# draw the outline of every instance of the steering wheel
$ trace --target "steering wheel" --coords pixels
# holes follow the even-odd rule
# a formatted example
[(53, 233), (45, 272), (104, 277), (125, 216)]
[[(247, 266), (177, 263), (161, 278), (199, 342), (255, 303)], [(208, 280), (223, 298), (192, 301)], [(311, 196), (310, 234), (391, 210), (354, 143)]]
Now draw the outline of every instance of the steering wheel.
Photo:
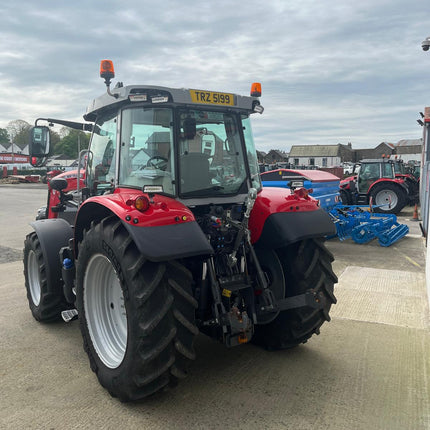
[[(166, 170), (168, 159), (165, 157), (158, 155), (154, 155), (156, 156), (152, 156), (147, 162), (147, 167), (152, 167), (161, 170)], [(159, 162), (154, 161), (156, 160), (159, 160)]]

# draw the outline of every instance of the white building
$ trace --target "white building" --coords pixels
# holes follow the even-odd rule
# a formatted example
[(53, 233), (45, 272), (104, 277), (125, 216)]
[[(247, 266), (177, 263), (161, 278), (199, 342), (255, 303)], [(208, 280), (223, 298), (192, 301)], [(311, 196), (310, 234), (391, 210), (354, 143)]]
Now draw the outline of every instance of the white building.
[(340, 144), (334, 145), (292, 145), (289, 155), (289, 162), (296, 166), (336, 167), (340, 166), (342, 162), (351, 161), (353, 160), (353, 152), (350, 144), (346, 145)]

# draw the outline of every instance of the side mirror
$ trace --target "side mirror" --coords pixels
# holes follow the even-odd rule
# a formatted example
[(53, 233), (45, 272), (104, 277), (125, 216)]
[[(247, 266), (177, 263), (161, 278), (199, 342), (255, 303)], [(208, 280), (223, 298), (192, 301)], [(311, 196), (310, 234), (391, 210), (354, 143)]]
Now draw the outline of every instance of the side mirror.
[(68, 184), (67, 180), (63, 178), (54, 178), (50, 180), (50, 184), (51, 188), (60, 192), (66, 188), (67, 188)]
[(30, 158), (34, 157), (39, 158), (48, 157), (50, 150), (50, 132), (48, 127), (44, 126), (36, 126), (30, 129), (30, 133), (29, 152)]

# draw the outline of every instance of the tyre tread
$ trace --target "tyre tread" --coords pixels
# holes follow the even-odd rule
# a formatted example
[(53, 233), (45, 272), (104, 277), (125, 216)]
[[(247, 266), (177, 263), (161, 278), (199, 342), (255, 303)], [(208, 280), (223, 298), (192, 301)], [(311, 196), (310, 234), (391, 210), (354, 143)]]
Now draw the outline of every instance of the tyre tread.
[(122, 363), (115, 369), (111, 370), (102, 364), (93, 347), (84, 316), (79, 319), (84, 340), (84, 348), (89, 357), (91, 368), (97, 375), (101, 384), (114, 396), (123, 401), (134, 401), (148, 396), (166, 387), (175, 383), (177, 379), (186, 375), (186, 367), (195, 357), (193, 346), (194, 338), (198, 331), (195, 321), (196, 302), (192, 294), (192, 276), (188, 269), (177, 261), (155, 263), (145, 259), (140, 253), (121, 221), (111, 215), (94, 225), (86, 233), (79, 247), (78, 276), (78, 310), (83, 316), (83, 287), (82, 283), (85, 270), (85, 263), (94, 252), (101, 252), (99, 243), (104, 240), (111, 249), (117, 262), (116, 271), (123, 287), (124, 299), (126, 303), (128, 327), (128, 340), (126, 353)]
[(253, 342), (271, 350), (291, 348), (305, 342), (314, 334), (319, 334), (321, 325), (326, 321), (330, 321), (329, 311), (332, 305), (337, 302), (333, 291), (337, 278), (331, 267), (333, 256), (325, 247), (323, 239), (315, 238), (305, 240), (288, 246), (278, 251), (279, 258), (283, 267), (287, 288), (286, 297), (304, 293), (310, 290), (324, 297), (324, 307), (319, 309), (304, 307), (282, 311), (274, 321), (269, 324), (256, 327)]
[[(24, 270), (25, 284), (29, 306), (33, 316), (37, 321), (45, 323), (53, 322), (61, 319), (61, 312), (71, 306), (65, 300), (62, 289), (62, 283), (60, 279), (51, 285), (48, 281), (46, 270), (46, 265), (39, 240), (36, 232), (29, 233), (24, 242), (24, 248), (23, 252), (24, 260)], [(28, 264), (27, 259), (30, 251), (34, 252), (36, 256), (39, 268), (39, 281), (41, 292), (39, 304), (35, 305), (32, 299), (29, 285), (28, 274)]]

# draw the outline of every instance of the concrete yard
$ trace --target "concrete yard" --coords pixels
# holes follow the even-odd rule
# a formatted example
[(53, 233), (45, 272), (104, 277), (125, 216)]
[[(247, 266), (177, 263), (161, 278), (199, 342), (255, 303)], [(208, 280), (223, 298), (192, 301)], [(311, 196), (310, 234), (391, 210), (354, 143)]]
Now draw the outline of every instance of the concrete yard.
[(335, 256), (334, 269), (340, 279), (334, 290), (338, 300), (331, 313), (332, 321), (322, 326), (321, 333), (302, 346), (286, 351), (268, 352), (250, 344), (230, 349), (202, 335), (198, 335), (195, 346), (197, 358), (187, 378), (175, 388), (134, 404), (123, 404), (113, 398), (100, 386), (83, 349), (78, 322), (41, 324), (34, 320), (29, 310), (24, 285), (22, 258), (23, 241), (38, 208), (46, 203), (46, 184), (0, 185), (0, 420), (1, 429), (187, 429), (243, 429), (430, 430), (430, 350), (429, 313), (424, 274), (425, 250), (417, 222), (411, 220), (413, 208), (405, 208), (398, 221), (410, 225), (410, 234), (389, 248), (380, 247), (376, 241), (366, 245), (330, 240), (328, 246)]

